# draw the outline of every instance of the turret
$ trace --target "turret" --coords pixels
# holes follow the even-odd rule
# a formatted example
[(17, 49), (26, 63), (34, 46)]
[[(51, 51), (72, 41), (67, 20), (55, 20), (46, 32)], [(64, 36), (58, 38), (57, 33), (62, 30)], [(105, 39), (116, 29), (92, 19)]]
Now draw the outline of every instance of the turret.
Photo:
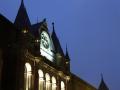
[(70, 71), (70, 59), (67, 46), (66, 44), (66, 49), (65, 62), (65, 66), (67, 71)]

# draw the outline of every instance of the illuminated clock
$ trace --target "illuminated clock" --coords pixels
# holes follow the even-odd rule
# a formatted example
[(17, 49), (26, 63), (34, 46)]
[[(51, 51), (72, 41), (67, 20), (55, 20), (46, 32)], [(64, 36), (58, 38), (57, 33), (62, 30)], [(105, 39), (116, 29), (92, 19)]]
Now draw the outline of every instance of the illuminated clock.
[(41, 38), (40, 42), (41, 40), (40, 45), (40, 51), (42, 56), (45, 56), (48, 60), (53, 61), (54, 57), (54, 53), (52, 52), (53, 50), (53, 46), (52, 41), (50, 37), (46, 31), (42, 31), (41, 34)]
[(44, 48), (49, 49), (50, 47), (50, 40), (48, 35), (44, 30), (41, 34), (41, 43)]

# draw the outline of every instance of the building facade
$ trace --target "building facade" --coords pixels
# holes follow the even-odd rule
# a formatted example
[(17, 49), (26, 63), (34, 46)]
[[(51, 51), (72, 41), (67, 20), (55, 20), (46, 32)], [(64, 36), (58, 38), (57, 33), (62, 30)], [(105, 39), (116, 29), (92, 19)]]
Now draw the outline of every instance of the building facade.
[(27, 14), (26, 9), (22, 0), (19, 10), (14, 23), (13, 23), (4, 17), (4, 16), (0, 15), (0, 43), (1, 41), (0, 48), (0, 90), (97, 90), (97, 89), (85, 81), (81, 79), (72, 73), (70, 71), (70, 59), (66, 46), (66, 53), (65, 55), (62, 49), (58, 38), (55, 32), (54, 23), (52, 23), (53, 27), (53, 31), (51, 36), (48, 30), (46, 19), (45, 19), (41, 22), (32, 25)]

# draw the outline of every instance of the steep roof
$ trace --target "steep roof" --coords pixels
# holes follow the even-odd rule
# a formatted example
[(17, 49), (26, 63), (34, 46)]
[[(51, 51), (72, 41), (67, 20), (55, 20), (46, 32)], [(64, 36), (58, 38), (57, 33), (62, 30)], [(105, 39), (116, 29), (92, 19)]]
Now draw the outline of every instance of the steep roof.
[(52, 23), (53, 25), (53, 31), (51, 36), (52, 38), (55, 49), (56, 53), (59, 53), (64, 56), (64, 54), (61, 46), (58, 38), (55, 32), (54, 25), (54, 23)]
[(31, 24), (29, 18), (25, 7), (24, 4), (23, 0), (21, 2), (20, 8), (19, 9), (14, 23), (17, 28), (21, 30), (21, 29), (28, 28), (29, 28)]
[[(79, 89), (81, 89), (81, 90), (98, 90), (93, 86), (89, 83), (77, 76), (77, 75), (75, 75), (75, 74), (71, 73), (71, 79), (72, 81), (71, 82), (72, 82), (72, 85), (74, 87), (73, 89), (78, 88), (79, 87)], [(75, 86), (75, 87), (74, 86)], [(78, 90), (78, 89), (77, 90)]]
[(98, 90), (109, 90), (109, 89), (104, 81), (103, 76), (101, 74), (102, 77), (101, 82), (99, 86)]

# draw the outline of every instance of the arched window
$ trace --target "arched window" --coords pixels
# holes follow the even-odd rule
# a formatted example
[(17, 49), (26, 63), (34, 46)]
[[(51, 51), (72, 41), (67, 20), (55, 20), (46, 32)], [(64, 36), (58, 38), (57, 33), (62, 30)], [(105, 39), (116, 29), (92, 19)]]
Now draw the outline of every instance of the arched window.
[(45, 76), (46, 80), (46, 90), (51, 90), (50, 77), (50, 76), (47, 72)]
[(32, 69), (30, 64), (28, 63), (26, 63), (25, 66), (24, 79), (24, 83), (25, 89), (23, 90), (31, 90), (32, 82)]
[(55, 77), (52, 77), (52, 90), (56, 90), (56, 81)]
[(44, 88), (44, 75), (42, 70), (38, 70), (39, 78), (39, 84), (38, 88), (39, 86), (38, 90), (43, 90)]
[(61, 81), (61, 90), (65, 90), (65, 85), (63, 81)]

